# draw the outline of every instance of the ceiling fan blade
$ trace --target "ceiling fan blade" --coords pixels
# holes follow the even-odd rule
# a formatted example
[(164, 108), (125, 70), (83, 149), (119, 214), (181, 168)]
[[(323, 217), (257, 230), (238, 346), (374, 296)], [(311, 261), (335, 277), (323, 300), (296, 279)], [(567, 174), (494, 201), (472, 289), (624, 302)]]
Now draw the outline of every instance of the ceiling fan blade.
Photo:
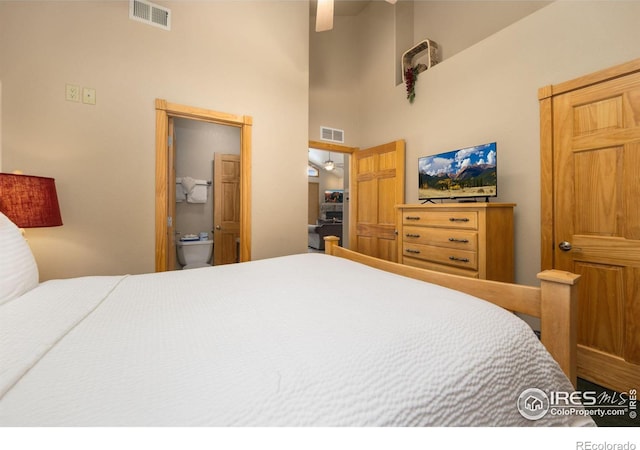
[(331, 30), (333, 27), (334, 0), (317, 0), (316, 26), (315, 31), (319, 32)]

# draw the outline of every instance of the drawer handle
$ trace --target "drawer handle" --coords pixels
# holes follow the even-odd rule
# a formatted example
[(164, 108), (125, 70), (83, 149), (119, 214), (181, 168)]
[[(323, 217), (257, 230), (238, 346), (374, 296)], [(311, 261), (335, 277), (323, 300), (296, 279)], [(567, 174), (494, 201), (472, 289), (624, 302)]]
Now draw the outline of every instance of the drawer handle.
[(450, 237), (448, 240), (451, 242), (463, 243), (467, 243), (470, 241), (467, 239), (462, 239)]
[(420, 238), (420, 235), (418, 234), (407, 233), (406, 236), (406, 237), (411, 238)]
[(449, 221), (452, 222), (469, 222), (469, 218), (449, 218)]
[(420, 220), (420, 216), (406, 216), (406, 220)]
[(406, 249), (406, 252), (409, 253), (416, 254), (420, 254), (420, 250), (410, 249)]
[(449, 260), (460, 262), (468, 263), (469, 261), (469, 259), (467, 258), (461, 258), (453, 256), (451, 256), (450, 255)]

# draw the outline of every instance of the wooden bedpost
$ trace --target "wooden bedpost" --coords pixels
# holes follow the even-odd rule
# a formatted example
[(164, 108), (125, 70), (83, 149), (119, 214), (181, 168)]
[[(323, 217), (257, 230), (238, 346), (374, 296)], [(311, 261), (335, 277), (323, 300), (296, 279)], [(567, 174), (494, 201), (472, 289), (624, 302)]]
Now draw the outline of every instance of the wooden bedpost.
[(332, 255), (334, 255), (334, 247), (339, 245), (338, 244), (341, 238), (334, 236), (326, 236), (324, 237), (325, 245), (325, 254)]
[(541, 281), (541, 340), (543, 344), (559, 364), (561, 368), (575, 387), (577, 380), (577, 362), (576, 358), (577, 352), (577, 283), (580, 276), (572, 273), (558, 270), (547, 270), (536, 275)]

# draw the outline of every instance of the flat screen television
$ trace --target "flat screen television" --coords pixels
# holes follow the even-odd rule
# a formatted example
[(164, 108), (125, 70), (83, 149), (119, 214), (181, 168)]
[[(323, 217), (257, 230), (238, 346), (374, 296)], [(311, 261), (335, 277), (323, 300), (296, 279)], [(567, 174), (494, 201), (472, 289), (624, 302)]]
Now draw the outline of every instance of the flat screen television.
[(325, 197), (324, 202), (327, 203), (343, 203), (343, 200), (344, 190), (325, 190), (325, 194), (324, 192)]
[(422, 157), (418, 160), (419, 196), (420, 201), (430, 201), (436, 199), (467, 199), (471, 201), (480, 197), (497, 197), (497, 146), (494, 142)]

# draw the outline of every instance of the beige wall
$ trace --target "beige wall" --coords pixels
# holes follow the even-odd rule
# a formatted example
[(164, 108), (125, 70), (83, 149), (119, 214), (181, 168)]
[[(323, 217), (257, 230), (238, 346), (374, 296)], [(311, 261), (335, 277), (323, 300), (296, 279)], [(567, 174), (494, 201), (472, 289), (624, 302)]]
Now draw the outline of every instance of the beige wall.
[[(325, 43), (329, 38), (311, 33), (311, 81), (319, 69), (327, 80), (356, 80), (357, 98), (344, 94), (345, 103), (350, 110), (356, 107), (355, 120), (341, 119), (347, 136), (357, 136), (348, 144), (363, 148), (403, 138), (407, 144), (406, 202), (417, 202), (417, 161), (420, 156), (486, 142), (498, 141), (499, 167), (499, 201), (516, 203), (516, 278), (519, 283), (537, 284), (536, 275), (540, 267), (539, 111), (537, 97), (538, 87), (560, 82), (639, 57), (640, 30), (634, 18), (640, 17), (640, 3), (623, 1), (589, 2), (445, 2), (415, 1), (413, 11), (414, 43), (426, 38), (434, 39), (442, 48), (444, 61), (419, 76), (414, 104), (407, 102), (404, 85), (397, 85), (397, 38), (403, 38), (396, 25), (399, 19), (386, 2), (374, 2), (353, 20), (337, 22), (334, 30), (350, 41), (348, 45)], [(311, 82), (309, 136), (314, 136), (319, 118), (343, 117), (345, 108), (341, 102), (320, 102), (314, 94), (316, 86)], [(345, 63), (333, 63), (331, 59), (352, 60), (350, 73), (345, 73)]]
[[(534, 284), (539, 264), (539, 139), (537, 88), (639, 57), (640, 29), (635, 22), (640, 13), (639, 2), (556, 2), (451, 57), (419, 77), (415, 104), (407, 103), (403, 86), (395, 85), (395, 32), (392, 8), (384, 2), (375, 2), (356, 18), (337, 18), (335, 31), (312, 39), (311, 50), (327, 56), (339, 48), (336, 68), (326, 58), (319, 74), (314, 67), (309, 91), (309, 25), (307, 2), (161, 2), (173, 10), (173, 30), (168, 32), (128, 20), (126, 2), (0, 2), (0, 54), (2, 170), (56, 177), (65, 226), (27, 231), (44, 279), (89, 274), (152, 272), (154, 256), (154, 98), (253, 117), (253, 259), (305, 250), (307, 139), (318, 139), (319, 125), (346, 129), (346, 144), (364, 147), (397, 139), (407, 140), (407, 201), (416, 201), (417, 157), (430, 153), (496, 139), (500, 149), (500, 201), (518, 202), (516, 221), (517, 281)], [(64, 101), (65, 82), (97, 89), (97, 106)], [(287, 204), (272, 194), (272, 173), (288, 173), (278, 179), (278, 188), (287, 192)], [(426, 19), (417, 14), (414, 26), (417, 40)]]
[[(552, 2), (539, 0), (529, 1), (524, 0), (510, 1), (484, 1), (480, 0), (466, 1), (422, 1), (418, 0), (413, 3), (416, 20), (414, 24), (415, 43), (425, 39), (431, 39), (439, 44), (442, 60), (446, 59), (473, 45), (531, 13), (547, 5)], [(489, 54), (486, 60), (491, 61)]]
[(384, 19), (390, 12), (376, 3), (359, 16), (361, 33), (366, 46), (361, 86), (362, 92), (376, 94), (362, 96), (359, 112), (361, 128), (359, 146), (364, 147), (397, 139), (406, 139), (406, 198), (408, 202), (417, 202), (417, 160), (421, 156), (465, 146), (493, 141), (498, 141), (499, 187), (499, 202), (516, 202), (516, 278), (519, 283), (538, 284), (535, 275), (540, 267), (539, 113), (537, 91), (539, 87), (563, 81), (639, 57), (640, 28), (636, 25), (640, 12), (640, 3), (622, 1), (596, 2), (554, 2), (421, 74), (417, 82), (415, 103), (408, 104), (403, 85), (394, 86), (393, 29)]
[[(215, 2), (158, 2), (172, 9), (172, 31), (166, 31), (128, 19), (128, 1), (46, 2), (0, 2), (0, 80), (2, 84), (2, 171), (22, 169), (24, 173), (56, 177), (64, 223), (60, 228), (27, 230), (43, 279), (94, 274), (134, 273), (154, 271), (155, 98), (163, 98), (173, 102), (253, 117), (252, 183), (252, 253), (254, 259), (299, 252), (306, 248), (306, 178), (305, 171), (308, 135), (308, 2), (219, 1)], [(96, 106), (65, 101), (65, 83), (94, 88), (98, 97)], [(288, 173), (278, 180), (277, 189), (287, 193), (287, 203), (273, 195), (273, 173)]]
[(309, 101), (310, 106), (309, 125), (309, 140), (320, 140), (320, 127), (325, 126), (344, 130), (345, 146), (356, 146), (360, 140), (359, 133), (360, 129), (358, 111), (359, 100), (361, 95), (360, 84), (360, 58), (359, 51), (360, 43), (358, 37), (357, 18), (349, 16), (343, 17), (337, 15), (334, 19), (334, 30), (318, 33), (312, 30), (309, 43), (311, 59), (310, 64)]
[(392, 68), (396, 84), (403, 82), (399, 62), (404, 52), (418, 42), (427, 38), (436, 41), (441, 47), (441, 56), (448, 58), (551, 2), (545, 1), (438, 1), (406, 0), (393, 6), (385, 2), (376, 2), (365, 9), (366, 29), (361, 30), (363, 17), (334, 17), (334, 29), (329, 32), (315, 33), (311, 25), (310, 46), (310, 114), (309, 133), (310, 139), (320, 140), (319, 130), (322, 125), (345, 130), (346, 146), (361, 146), (361, 133), (365, 132), (360, 119), (360, 110), (363, 97), (376, 99), (380, 92), (376, 87), (371, 90), (362, 89), (365, 80), (373, 77), (377, 80), (371, 84), (387, 82), (381, 79), (390, 68), (376, 68), (375, 62), (390, 49), (394, 49), (397, 66)]

